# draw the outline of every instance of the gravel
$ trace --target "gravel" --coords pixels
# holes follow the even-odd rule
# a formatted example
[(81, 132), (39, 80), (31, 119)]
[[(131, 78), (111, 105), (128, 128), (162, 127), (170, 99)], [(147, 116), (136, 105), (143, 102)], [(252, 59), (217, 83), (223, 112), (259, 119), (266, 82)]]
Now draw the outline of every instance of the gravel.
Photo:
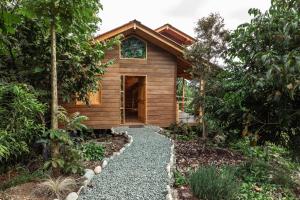
[(133, 143), (125, 149), (124, 153), (110, 161), (100, 174), (94, 177), (91, 182), (92, 186), (88, 188), (85, 192), (80, 195), (80, 200), (136, 200), (134, 199), (142, 200), (161, 200), (166, 199), (167, 192), (167, 186), (170, 180), (169, 180), (166, 167), (170, 160), (170, 148), (171, 144), (170, 140), (156, 132), (160, 129), (157, 127), (148, 126), (143, 128), (134, 128), (122, 127), (114, 129), (118, 132), (123, 131), (128, 131), (128, 134), (133, 136)]

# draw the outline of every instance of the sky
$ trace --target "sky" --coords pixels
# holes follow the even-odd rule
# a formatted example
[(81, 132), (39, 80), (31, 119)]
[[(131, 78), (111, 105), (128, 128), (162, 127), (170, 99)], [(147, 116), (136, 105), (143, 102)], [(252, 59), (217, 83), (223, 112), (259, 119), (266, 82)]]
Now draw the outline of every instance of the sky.
[(241, 24), (247, 22), (251, 19), (248, 14), (248, 8), (258, 8), (264, 11), (270, 7), (271, 0), (100, 0), (103, 6), (103, 10), (99, 14), (102, 20), (99, 33), (103, 33), (126, 23), (134, 19), (138, 20), (143, 24), (153, 29), (157, 28), (167, 23), (171, 24), (189, 35), (194, 36), (194, 28), (198, 19), (208, 16), (212, 12), (218, 12), (224, 18), (226, 27), (231, 31)]

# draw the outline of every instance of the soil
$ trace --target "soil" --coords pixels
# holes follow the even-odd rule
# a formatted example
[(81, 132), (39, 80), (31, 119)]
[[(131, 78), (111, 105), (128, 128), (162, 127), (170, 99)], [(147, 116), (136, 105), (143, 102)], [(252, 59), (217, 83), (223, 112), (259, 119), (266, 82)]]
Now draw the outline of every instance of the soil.
[[(236, 165), (241, 164), (244, 160), (243, 156), (239, 153), (233, 152), (227, 149), (222, 149), (222, 148), (206, 146), (204, 142), (198, 139), (199, 140), (183, 141), (175, 141), (176, 166), (176, 169), (187, 176), (189, 172), (195, 170), (200, 166), (211, 165), (219, 166), (226, 165)], [(186, 186), (181, 186), (177, 188), (178, 196), (180, 200), (198, 200), (198, 198), (194, 197), (188, 185), (184, 185)]]
[(11, 188), (10, 188), (1, 193), (0, 194), (0, 200), (52, 200), (54, 199), (50, 197), (46, 197), (46, 195), (36, 193), (38, 182), (30, 182)]
[[(36, 182), (30, 182), (19, 185), (8, 189), (4, 191), (0, 192), (0, 200), (52, 200), (55, 198), (51, 197), (47, 197), (47, 194), (40, 193), (40, 191), (37, 191), (38, 186), (39, 182), (35, 181)], [(90, 141), (93, 141), (102, 144), (105, 148), (105, 157), (110, 157), (113, 153), (118, 151), (127, 143), (127, 139), (123, 136), (118, 136), (106, 135)], [(5, 174), (0, 175), (0, 183), (2, 183), (14, 177), (18, 176), (18, 172), (16, 171), (11, 171), (9, 176)], [(88, 161), (84, 162), (84, 168), (94, 169), (96, 166), (101, 165), (102, 161)], [(77, 179), (80, 177), (77, 175), (73, 177)]]

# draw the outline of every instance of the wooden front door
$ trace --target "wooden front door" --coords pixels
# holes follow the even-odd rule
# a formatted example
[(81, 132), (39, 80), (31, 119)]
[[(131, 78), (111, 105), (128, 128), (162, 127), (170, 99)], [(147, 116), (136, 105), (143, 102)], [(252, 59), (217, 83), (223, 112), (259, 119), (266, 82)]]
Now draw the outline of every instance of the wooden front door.
[(138, 117), (141, 122), (146, 123), (146, 91), (146, 77), (140, 77), (139, 82), (138, 99)]

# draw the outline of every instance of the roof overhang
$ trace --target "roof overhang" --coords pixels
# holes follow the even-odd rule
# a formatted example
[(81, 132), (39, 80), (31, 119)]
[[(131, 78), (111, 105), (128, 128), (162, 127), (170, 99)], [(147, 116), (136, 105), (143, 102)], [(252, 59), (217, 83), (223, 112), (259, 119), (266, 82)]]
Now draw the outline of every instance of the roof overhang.
[(182, 45), (190, 45), (197, 41), (196, 40), (196, 39), (189, 35), (185, 33), (180, 30), (169, 24), (166, 24), (154, 30), (157, 32), (158, 32), (163, 35), (167, 37), (172, 38), (178, 43)]

